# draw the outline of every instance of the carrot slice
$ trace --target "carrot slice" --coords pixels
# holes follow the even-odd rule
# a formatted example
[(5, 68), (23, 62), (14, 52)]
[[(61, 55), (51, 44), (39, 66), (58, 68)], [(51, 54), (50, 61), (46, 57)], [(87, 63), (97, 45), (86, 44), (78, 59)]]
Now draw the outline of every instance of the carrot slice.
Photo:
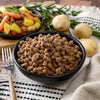
[(2, 32), (4, 28), (4, 24), (8, 21), (9, 21), (10, 17), (9, 19), (9, 16), (5, 16), (1, 22), (0, 25), (0, 32)]
[(11, 34), (12, 35), (17, 35), (17, 33), (12, 31)]
[(13, 35), (18, 35), (23, 34), (23, 29), (21, 27), (21, 33), (20, 34), (13, 31), (12, 30), (10, 34)]
[(35, 20), (33, 16), (32, 16), (28, 13), (22, 10), (20, 10), (25, 16), (35, 22)]
[(21, 27), (21, 33), (19, 34), (23, 34), (23, 29)]
[(21, 14), (16, 13), (7, 11), (4, 11), (3, 15), (5, 15), (3, 16), (7, 15), (16, 19), (21, 19)]

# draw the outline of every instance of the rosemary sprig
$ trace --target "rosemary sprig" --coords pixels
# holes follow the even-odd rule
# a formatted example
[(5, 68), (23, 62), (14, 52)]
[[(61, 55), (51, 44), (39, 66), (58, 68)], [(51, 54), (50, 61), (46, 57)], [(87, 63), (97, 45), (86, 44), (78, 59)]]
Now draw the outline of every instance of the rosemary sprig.
[(22, 4), (25, 5), (31, 3), (29, 2), (31, 1), (27, 0)]
[(74, 20), (70, 20), (71, 22), (71, 23), (70, 27), (74, 29), (75, 26), (81, 23)]
[(100, 32), (94, 31), (93, 30), (93, 35), (99, 38), (100, 38)]
[(21, 13), (19, 9), (17, 7), (13, 6), (11, 7), (6, 7), (5, 9), (8, 11), (17, 13)]
[(47, 31), (53, 31), (54, 29), (51, 24), (51, 21), (47, 21), (50, 20), (54, 17), (50, 15), (49, 15), (47, 11), (47, 14), (44, 10), (43, 13), (42, 13), (44, 17), (44, 23), (46, 32)]

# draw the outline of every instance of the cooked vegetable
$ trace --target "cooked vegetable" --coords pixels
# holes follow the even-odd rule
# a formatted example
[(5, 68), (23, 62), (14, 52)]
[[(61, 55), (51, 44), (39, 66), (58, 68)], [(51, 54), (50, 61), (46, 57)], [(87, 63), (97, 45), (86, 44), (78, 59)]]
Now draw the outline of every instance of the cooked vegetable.
[(21, 29), (17, 24), (13, 23), (13, 25), (11, 27), (11, 31), (13, 31), (17, 33), (21, 33)]
[(36, 29), (34, 25), (29, 27), (26, 29), (29, 31), (34, 31)]
[(0, 25), (0, 32), (2, 32), (4, 28), (4, 24), (9, 21), (9, 16), (5, 16), (1, 22)]
[(83, 23), (76, 25), (74, 29), (76, 36), (81, 39), (82, 38), (88, 38), (92, 35), (92, 31), (91, 27), (87, 24), (86, 23)]
[(21, 19), (21, 14), (15, 13), (14, 12), (4, 11), (3, 15), (4, 13), (4, 17), (6, 14), (7, 16), (12, 17), (16, 19)]
[(34, 17), (29, 14), (26, 12), (22, 10), (20, 10), (26, 17), (30, 19), (34, 22), (35, 22), (35, 21)]
[(11, 34), (12, 35), (19, 35), (17, 33), (12, 31)]
[(21, 27), (21, 33), (19, 34), (23, 34), (23, 29)]
[(35, 19), (35, 21), (41, 24), (41, 22), (39, 18), (37, 17), (33, 18)]
[(80, 41), (83, 45), (86, 51), (86, 55), (89, 56), (94, 56), (98, 51), (99, 47), (97, 43), (93, 40), (89, 39), (80, 39)]
[(7, 7), (4, 9), (10, 12), (19, 13), (21, 13), (19, 9), (15, 6), (11, 6), (13, 7)]
[(32, 20), (26, 17), (24, 17), (24, 25), (27, 26), (32, 26), (34, 23)]
[(22, 10), (27, 12), (28, 14), (29, 12), (29, 11), (26, 7), (22, 6), (19, 10)]
[(36, 29), (40, 27), (40, 23), (36, 22), (34, 25)]
[(58, 15), (53, 19), (52, 23), (53, 27), (58, 31), (65, 31), (69, 28), (70, 24), (70, 22), (69, 18), (65, 15)]
[(7, 7), (3, 8), (5, 7), (0, 7), (0, 17), (1, 15), (0, 20), (0, 32), (1, 32), (8, 35), (17, 35), (29, 33), (29, 32), (34, 31), (38, 28), (39, 28), (40, 24), (41, 24), (40, 15), (36, 14), (35, 14), (30, 10), (23, 6), (20, 8), (13, 6), (11, 7)]
[(5, 23), (4, 26), (4, 32), (5, 34), (9, 34), (11, 29), (11, 26), (9, 24)]
[(4, 7), (0, 7), (0, 12), (4, 13), (3, 12), (5, 11), (5, 8)]

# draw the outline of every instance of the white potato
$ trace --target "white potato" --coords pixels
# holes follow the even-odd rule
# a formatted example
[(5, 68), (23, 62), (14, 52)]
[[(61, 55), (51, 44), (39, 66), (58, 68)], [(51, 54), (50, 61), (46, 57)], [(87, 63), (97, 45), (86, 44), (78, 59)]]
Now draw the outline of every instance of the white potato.
[(80, 39), (80, 41), (83, 45), (85, 49), (86, 53), (87, 56), (91, 56), (90, 57), (95, 55), (98, 51), (99, 47), (98, 45), (94, 40), (90, 39)]
[(83, 23), (76, 25), (74, 29), (76, 35), (79, 39), (84, 38), (88, 38), (92, 35), (92, 31), (91, 27), (87, 24), (86, 23)]
[(52, 23), (52, 24), (55, 30), (56, 29), (58, 31), (65, 31), (69, 28), (70, 24), (70, 22), (69, 18), (65, 15), (57, 15), (57, 16), (53, 18)]

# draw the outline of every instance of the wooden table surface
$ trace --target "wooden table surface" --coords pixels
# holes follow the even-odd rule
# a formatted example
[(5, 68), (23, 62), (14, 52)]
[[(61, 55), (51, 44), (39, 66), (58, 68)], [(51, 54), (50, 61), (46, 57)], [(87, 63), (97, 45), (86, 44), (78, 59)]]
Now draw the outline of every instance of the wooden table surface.
[[(58, 4), (62, 4), (73, 5), (77, 5), (82, 6), (80, 5), (91, 6), (95, 6), (100, 7), (100, 0), (43, 0), (46, 1), (54, 1)], [(8, 5), (13, 4), (19, 4), (24, 2), (26, 0), (0, 0), (0, 5), (7, 5), (10, 4)], [(37, 2), (42, 0), (29, 0), (32, 2)]]

